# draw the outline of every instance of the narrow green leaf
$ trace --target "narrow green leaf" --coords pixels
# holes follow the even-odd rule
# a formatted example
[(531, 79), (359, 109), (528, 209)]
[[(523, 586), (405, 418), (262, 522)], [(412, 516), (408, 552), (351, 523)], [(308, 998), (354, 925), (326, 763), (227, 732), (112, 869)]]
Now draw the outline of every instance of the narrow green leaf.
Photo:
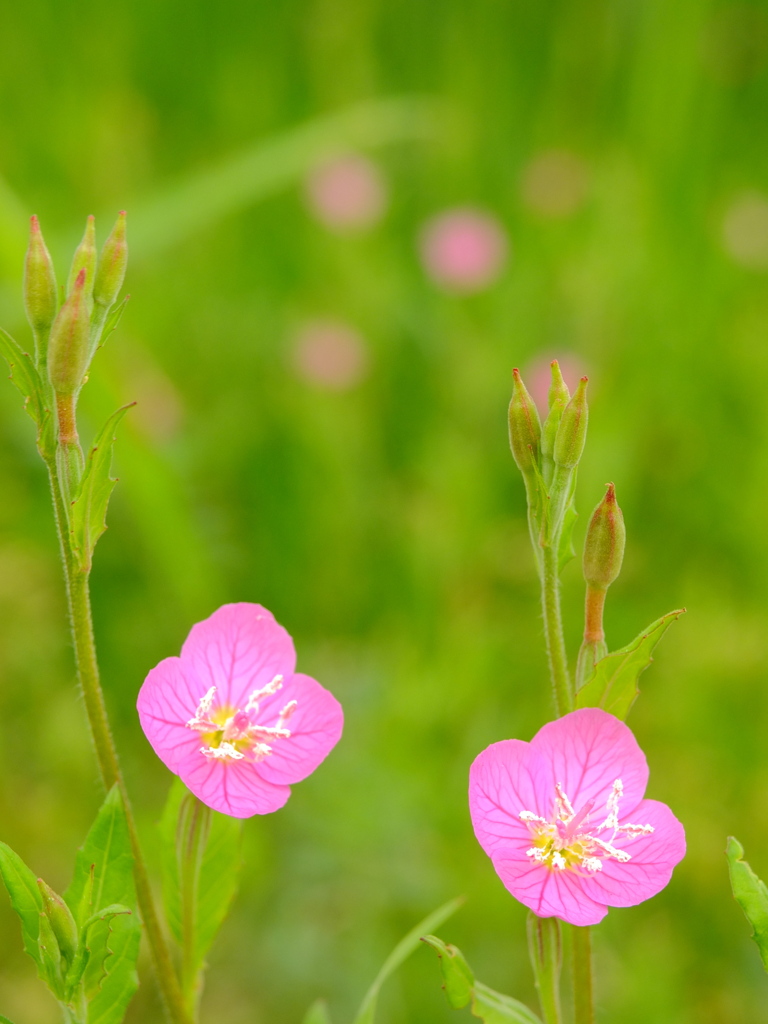
[(743, 860), (744, 850), (738, 840), (730, 836), (727, 841), (726, 854), (728, 862), (731, 885), (733, 894), (753, 929), (752, 937), (758, 947), (764, 968), (768, 971), (768, 887), (755, 873), (747, 862)]
[(45, 456), (51, 456), (54, 450), (53, 425), (53, 418), (46, 402), (46, 389), (32, 358), (7, 332), (0, 328), (0, 353), (6, 360), (11, 371), (10, 378), (24, 399), (24, 407), (37, 426), (37, 442), (40, 452)]
[(44, 916), (44, 905), (35, 874), (27, 867), (19, 856), (4, 843), (0, 843), (0, 873), (10, 898), (11, 903), (21, 922), (24, 950), (35, 960), (41, 979), (48, 980), (38, 942), (40, 933), (41, 916)]
[(73, 547), (76, 552), (82, 571), (90, 571), (93, 552), (97, 541), (106, 529), (106, 513), (110, 496), (116, 482), (110, 475), (115, 428), (127, 411), (135, 402), (118, 409), (109, 419), (97, 437), (89, 453), (78, 494), (72, 504), (70, 515), (70, 527)]
[(443, 987), (450, 1006), (455, 1009), (459, 1009), (467, 1005), (472, 997), (475, 982), (472, 971), (463, 955), (457, 947), (445, 943), (435, 935), (426, 935), (422, 940), (435, 950), (439, 959), (444, 982)]
[(472, 1014), (489, 1024), (542, 1024), (540, 1018), (535, 1014), (523, 1003), (509, 996), (503, 995), (491, 989), (480, 982), (476, 982), (472, 1010)]
[(331, 1024), (331, 1018), (325, 1001), (321, 999), (317, 999), (309, 1008), (303, 1020), (302, 1024)]
[(0, 1015), (0, 1024), (14, 1024), (8, 1018), (1, 1014)]
[(104, 346), (109, 337), (117, 328), (121, 320), (130, 296), (126, 295), (119, 304), (117, 304), (110, 309), (103, 325), (98, 331), (98, 337), (93, 337), (91, 342), (93, 351)]
[(441, 924), (457, 911), (464, 901), (460, 896), (448, 902), (433, 912), (416, 925), (396, 946), (385, 962), (364, 998), (353, 1024), (373, 1024), (379, 992), (384, 982), (411, 954), (418, 946), (423, 935), (430, 932)]
[[(91, 950), (83, 976), (84, 995), (89, 999), (88, 1024), (119, 1024), (138, 983), (135, 965), (138, 952), (140, 933), (133, 879), (133, 859), (121, 796), (117, 787), (113, 787), (103, 804), (81, 850), (77, 854), (74, 880), (64, 896), (81, 929), (81, 941)], [(124, 909), (130, 909), (133, 913), (125, 914)]]
[(625, 720), (638, 694), (638, 677), (652, 662), (652, 652), (670, 624), (684, 613), (686, 609), (679, 609), (662, 616), (625, 647), (604, 657), (597, 663), (591, 676), (576, 694), (576, 708), (599, 707)]
[[(205, 958), (230, 906), (238, 885), (241, 851), (242, 821), (211, 811), (209, 828), (200, 859), (196, 890), (194, 894), (195, 938), (193, 954), (193, 967), (199, 972), (203, 967)], [(180, 860), (181, 851), (179, 828), (184, 826), (181, 816), (184, 801), (195, 800), (179, 779), (174, 779), (160, 824), (163, 877), (163, 896), (167, 920), (171, 931), (178, 944), (183, 945)]]

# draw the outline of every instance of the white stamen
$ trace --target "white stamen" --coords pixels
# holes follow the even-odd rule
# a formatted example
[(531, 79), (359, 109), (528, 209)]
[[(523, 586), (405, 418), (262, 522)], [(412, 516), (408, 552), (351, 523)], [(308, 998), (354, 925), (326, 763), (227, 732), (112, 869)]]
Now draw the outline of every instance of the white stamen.
[(546, 856), (541, 848), (537, 847), (533, 847), (526, 852), (526, 856), (531, 858), (535, 861), (541, 863), (545, 862)]
[(248, 734), (255, 735), (261, 735), (273, 738), (290, 738), (291, 734), (289, 730), (281, 728), (277, 726), (271, 727), (257, 725), (249, 726)]
[(589, 873), (594, 873), (602, 870), (602, 861), (597, 857), (586, 857), (583, 862), (583, 866)]
[(246, 756), (239, 751), (229, 742), (222, 742), (219, 747), (204, 747), (200, 748), (200, 752), (209, 759), (220, 760), (237, 760), (242, 759)]
[(623, 863), (628, 862), (632, 856), (625, 851), (618, 849), (609, 843), (595, 836), (591, 837), (593, 843), (594, 843), (606, 852), (609, 856), (614, 858)]
[(549, 824), (543, 817), (539, 816), (532, 812), (525, 810), (519, 811), (519, 818), (524, 821), (533, 821), (538, 822), (544, 824)]
[(277, 728), (282, 728), (287, 721), (291, 718), (298, 705), (298, 700), (290, 700), (280, 712), (277, 724)]
[(283, 676), (278, 673), (270, 682), (260, 689), (254, 691), (250, 696), (245, 708), (246, 712), (252, 710), (258, 710), (258, 701), (261, 697), (274, 694), (282, 688)]
[(617, 831), (631, 837), (636, 837), (642, 835), (651, 835), (655, 830), (653, 826), (648, 824), (644, 825), (629, 824), (617, 826)]
[(618, 818), (619, 802), (623, 794), (623, 784), (621, 779), (616, 779), (613, 784), (611, 793), (608, 798), (606, 804), (607, 816), (604, 822), (598, 828), (600, 829), (609, 828), (615, 831), (618, 827)]
[(562, 870), (566, 868), (566, 861), (564, 857), (558, 852), (554, 852), (552, 855), (552, 863), (555, 868), (559, 870)]
[(187, 721), (186, 726), (192, 728), (200, 728), (202, 725), (207, 730), (212, 724), (215, 729), (215, 725), (209, 721), (207, 717), (213, 702), (216, 691), (216, 686), (211, 686), (204, 696), (200, 700), (194, 718)]
[(562, 785), (558, 782), (555, 787), (556, 791), (556, 814), (559, 819), (566, 823), (575, 816), (575, 812), (568, 797), (563, 790)]

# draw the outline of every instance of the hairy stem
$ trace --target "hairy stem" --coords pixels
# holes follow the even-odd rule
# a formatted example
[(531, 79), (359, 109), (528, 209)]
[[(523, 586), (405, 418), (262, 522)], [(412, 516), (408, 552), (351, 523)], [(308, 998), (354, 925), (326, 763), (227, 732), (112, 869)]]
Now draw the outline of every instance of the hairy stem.
[(554, 693), (556, 713), (560, 716), (573, 710), (574, 700), (568, 669), (560, 604), (560, 588), (557, 544), (550, 543), (542, 548), (541, 571), (542, 601), (545, 635), (550, 671)]
[(574, 1006), (574, 1024), (595, 1024), (594, 1008), (591, 941), (591, 927), (582, 927), (572, 926), (573, 982)]
[(134, 873), (138, 904), (151, 952), (152, 959), (165, 1010), (172, 1024), (192, 1024), (185, 1007), (179, 984), (155, 907), (147, 869), (139, 843), (138, 835), (109, 723), (99, 676), (92, 622), (88, 576), (78, 568), (71, 546), (67, 515), (55, 462), (50, 460), (48, 466), (57, 528), (60, 542), (77, 670), (102, 781), (107, 789), (117, 784), (123, 800), (134, 860)]
[(182, 943), (181, 974), (181, 986), (189, 1014), (196, 1020), (200, 991), (198, 958), (196, 954), (196, 942), (200, 872), (209, 834), (212, 815), (211, 809), (190, 793), (184, 799), (180, 808), (177, 831), (177, 852), (179, 867)]

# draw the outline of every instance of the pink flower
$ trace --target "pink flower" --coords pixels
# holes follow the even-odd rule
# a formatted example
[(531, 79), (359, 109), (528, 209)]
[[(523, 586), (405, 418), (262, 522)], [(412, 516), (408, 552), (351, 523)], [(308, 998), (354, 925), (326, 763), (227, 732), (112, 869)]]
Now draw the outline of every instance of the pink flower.
[(471, 208), (460, 208), (444, 212), (430, 220), (422, 231), (420, 242), (421, 257), (426, 270), (437, 283), (452, 290), (467, 293), (477, 291), (489, 285), (498, 277), (507, 256), (508, 246), (506, 235), (496, 218), (484, 211)]
[(369, 367), (368, 349), (362, 336), (353, 328), (342, 323), (333, 321), (315, 321), (303, 325), (296, 339), (293, 352), (293, 363), (298, 374), (311, 384), (327, 390), (344, 391), (356, 386), (365, 378)]
[(596, 708), (584, 708), (547, 724), (527, 743), (515, 739), (494, 743), (476, 758), (470, 770), (469, 800), (474, 832), (507, 889), (540, 917), (558, 917), (580, 927), (600, 922), (609, 907), (633, 906), (655, 895), (668, 884), (674, 867), (685, 854), (684, 828), (664, 803), (643, 798), (648, 778), (647, 762), (630, 729), (616, 717)]
[(296, 657), (292, 639), (267, 610), (256, 603), (225, 604), (205, 620), (193, 626), (179, 656), (166, 658), (150, 671), (140, 691), (137, 706), (142, 727), (157, 756), (207, 805), (230, 816), (243, 818), (275, 811), (283, 806), (290, 795), (290, 784), (303, 780), (322, 762), (341, 736), (344, 717), (339, 702), (313, 678), (294, 672)]
[(330, 228), (342, 231), (359, 229), (371, 226), (382, 217), (386, 204), (386, 186), (379, 168), (366, 156), (350, 154), (315, 168), (310, 174), (306, 183), (306, 196), (309, 207), (318, 220)]

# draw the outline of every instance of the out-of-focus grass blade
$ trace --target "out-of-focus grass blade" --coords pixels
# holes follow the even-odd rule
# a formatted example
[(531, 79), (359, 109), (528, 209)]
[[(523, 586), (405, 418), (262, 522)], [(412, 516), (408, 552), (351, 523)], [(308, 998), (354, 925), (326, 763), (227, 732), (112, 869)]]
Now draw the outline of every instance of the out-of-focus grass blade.
[(129, 236), (132, 260), (145, 258), (177, 244), (193, 233), (290, 183), (318, 162), (350, 149), (368, 149), (400, 141), (428, 136), (434, 129), (437, 117), (435, 103), (426, 99), (403, 97), (364, 103), (336, 113), (318, 118), (277, 136), (272, 136), (225, 160), (217, 166), (191, 175), (130, 211)]
[(431, 933), (458, 910), (464, 901), (461, 896), (448, 902), (433, 912), (416, 925), (396, 946), (383, 965), (376, 978), (366, 994), (355, 1018), (353, 1024), (373, 1024), (379, 992), (387, 979), (411, 954), (419, 945), (423, 935)]

